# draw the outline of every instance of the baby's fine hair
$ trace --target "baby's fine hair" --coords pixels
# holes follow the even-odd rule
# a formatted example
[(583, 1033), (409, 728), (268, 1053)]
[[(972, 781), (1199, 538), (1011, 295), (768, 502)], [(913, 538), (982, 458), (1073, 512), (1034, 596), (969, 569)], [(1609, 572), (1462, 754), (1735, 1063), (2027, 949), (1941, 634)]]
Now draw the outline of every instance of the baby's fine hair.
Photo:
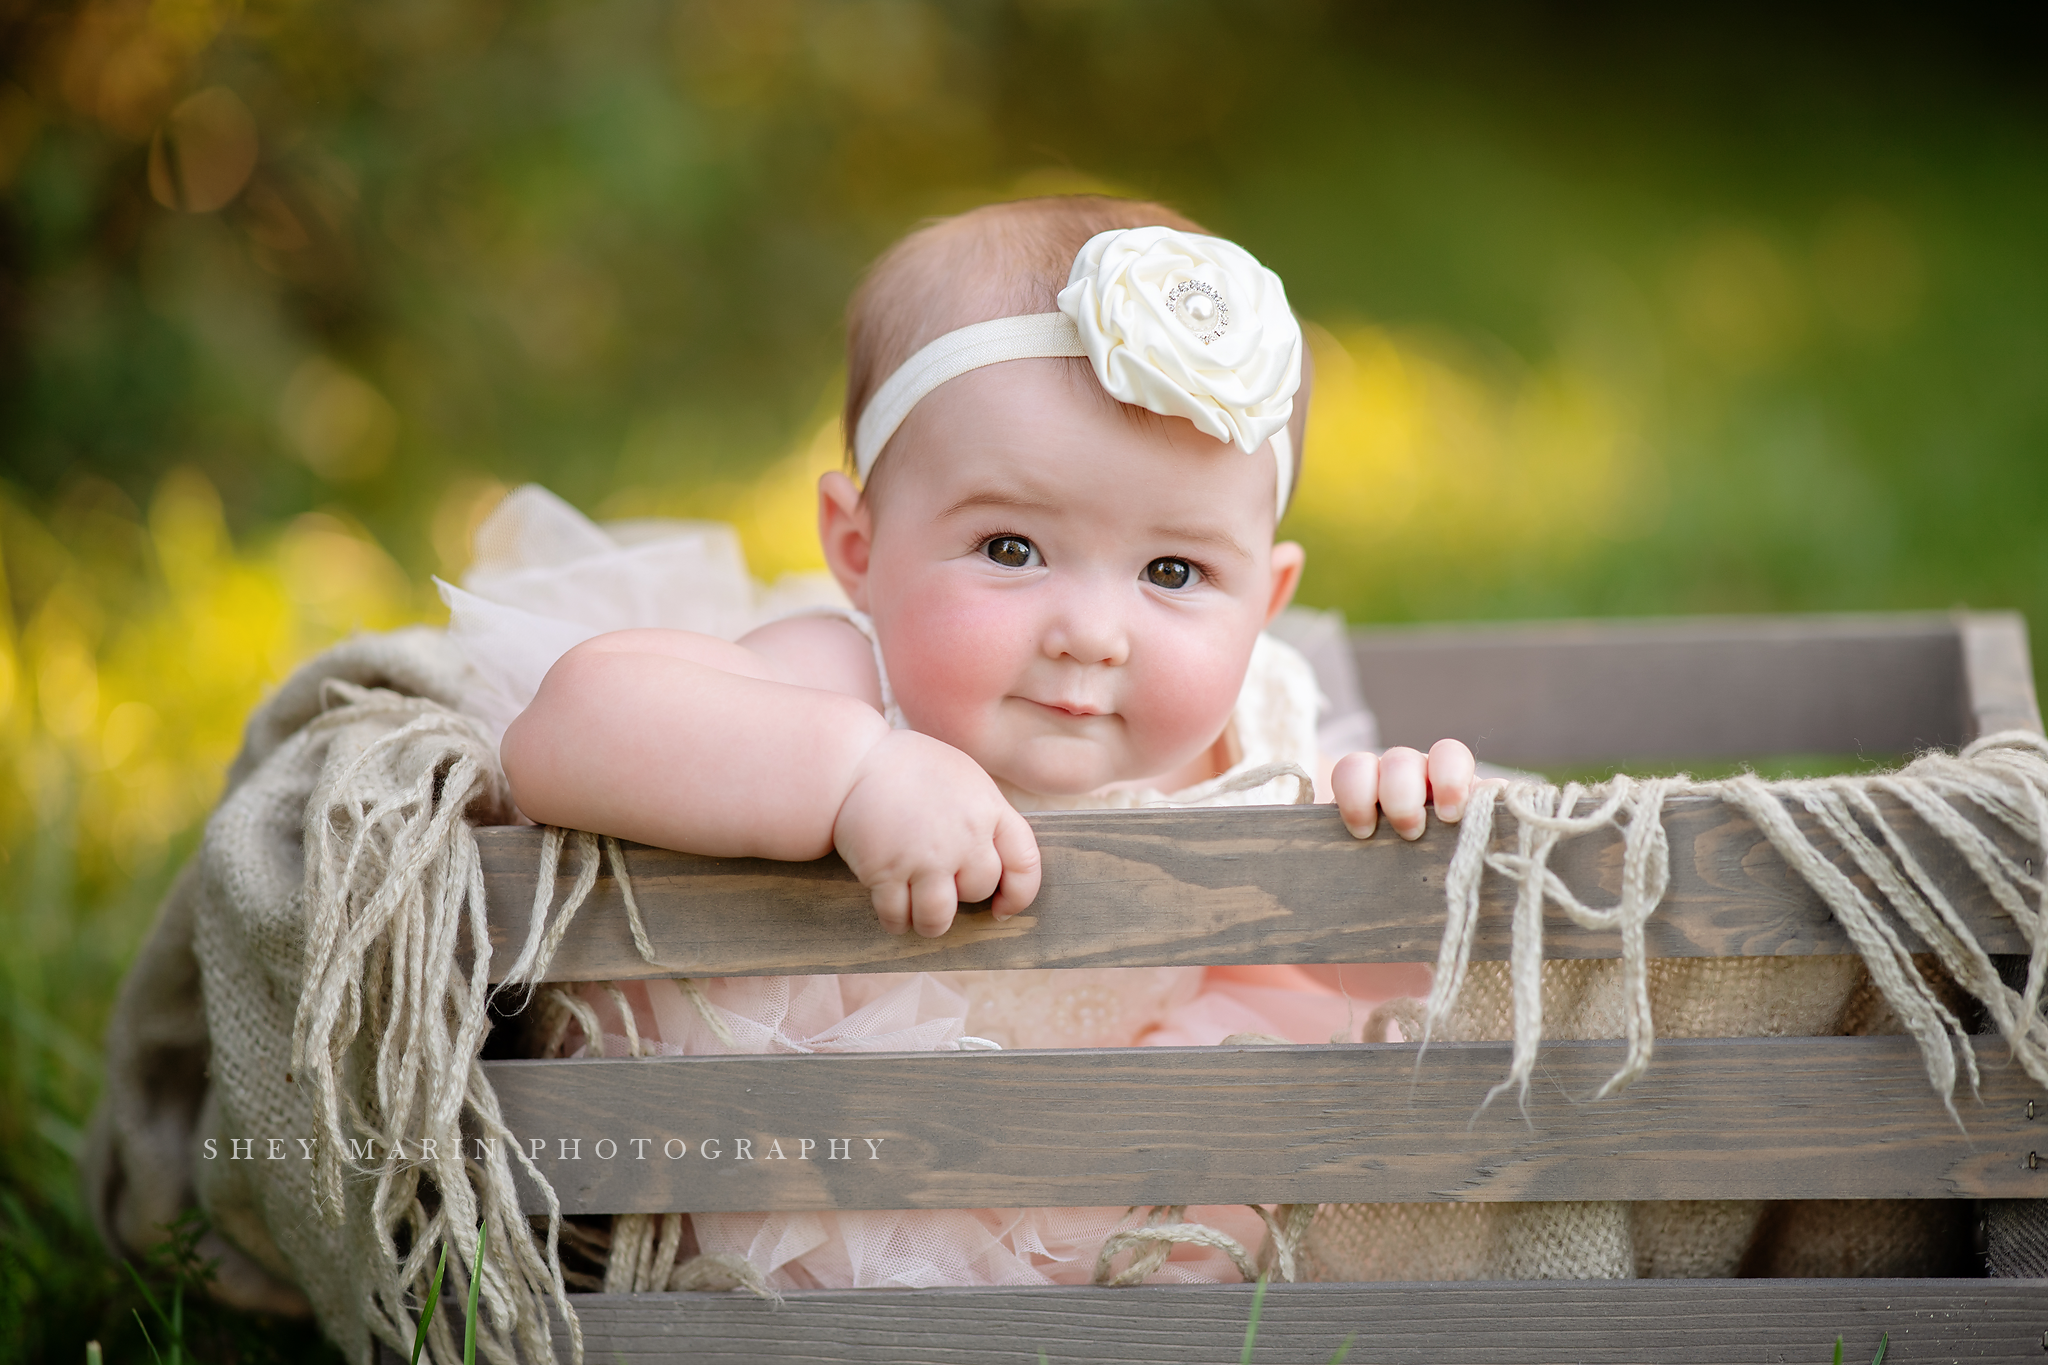
[[(880, 385), (922, 346), (958, 328), (999, 318), (1058, 311), (1057, 297), (1083, 244), (1103, 231), (1156, 225), (1209, 236), (1208, 230), (1163, 204), (1097, 195), (1066, 195), (1002, 202), (926, 223), (895, 244), (874, 263), (849, 303), (847, 326), (847, 390), (843, 421), (849, 448), (862, 413)], [(1292, 487), (1299, 486), (1310, 376), (1307, 353), (1290, 423), (1295, 465)], [(1107, 401), (1086, 358), (1063, 358), (1059, 363), (1075, 368), (1075, 378)], [(1118, 404), (1137, 421), (1161, 420), (1145, 410)]]

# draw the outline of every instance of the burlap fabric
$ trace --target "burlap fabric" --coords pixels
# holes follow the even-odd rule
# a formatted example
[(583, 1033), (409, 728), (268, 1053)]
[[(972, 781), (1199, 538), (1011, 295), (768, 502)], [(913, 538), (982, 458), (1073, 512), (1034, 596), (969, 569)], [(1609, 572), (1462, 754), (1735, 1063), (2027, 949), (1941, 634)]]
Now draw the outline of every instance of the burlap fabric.
[[(1314, 1275), (1327, 1280), (1430, 1280), (1711, 1278), (1737, 1275), (1900, 1276), (1955, 1273), (1968, 1238), (1966, 1206), (1927, 1201), (1796, 1202), (1686, 1201), (1635, 1203), (1612, 1202), (1326, 1205), (1311, 1228), (1309, 1250)], [(1659, 1038), (1872, 1034), (1901, 1031), (1859, 958), (1652, 959), (1647, 986)], [(1617, 961), (1551, 960), (1542, 965), (1544, 1036), (1575, 1039), (1623, 1038), (1628, 995), (1623, 965)], [(1474, 963), (1454, 1015), (1433, 1037), (1446, 1041), (1507, 1041), (1513, 1039), (1513, 993), (1508, 962)], [(1422, 1007), (1393, 1013), (1405, 1037), (1421, 1039)]]
[[(369, 1361), (373, 1335), (406, 1350), (425, 1278), (444, 1237), (457, 1268), (474, 1256), (479, 1222), (490, 1221), (484, 1353), (489, 1360), (550, 1359), (545, 1308), (561, 1283), (514, 1205), (504, 1142), (479, 1159), (473, 1138), (504, 1134), (476, 1060), (486, 1024), (481, 976), (457, 973), (456, 933), (481, 925), (482, 899), (470, 826), (510, 820), (512, 809), (487, 736), (453, 709), (463, 667), (439, 631), (417, 629), (356, 638), (306, 665), (254, 714), (197, 858), (180, 876), (120, 993), (108, 1033), (108, 1080), (83, 1164), (93, 1211), (110, 1246), (134, 1253), (154, 1243), (167, 1220), (196, 1202), (213, 1225), (206, 1253), (220, 1258), (220, 1295), (254, 1310), (311, 1311), (352, 1361)], [(460, 1348), (439, 1317), (428, 1349), (438, 1365), (460, 1360)], [(378, 1142), (352, 1158), (348, 1140)]]

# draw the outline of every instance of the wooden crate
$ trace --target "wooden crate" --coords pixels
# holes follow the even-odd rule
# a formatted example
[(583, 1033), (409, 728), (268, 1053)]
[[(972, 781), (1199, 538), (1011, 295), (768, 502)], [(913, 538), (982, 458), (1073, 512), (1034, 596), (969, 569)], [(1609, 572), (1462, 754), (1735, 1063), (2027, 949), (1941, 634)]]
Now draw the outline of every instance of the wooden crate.
[[(1526, 1117), (1510, 1103), (1474, 1112), (1508, 1065), (1507, 1044), (1436, 1045), (1418, 1072), (1412, 1045), (1385, 1044), (489, 1062), (487, 1068), (512, 1130), (548, 1139), (536, 1156), (568, 1213), (1181, 1203), (1612, 1199), (2034, 1198), (2048, 1196), (2048, 1099), (1986, 1040), (1982, 1104), (1962, 1099), (1960, 1132), (1929, 1087), (1910, 1039), (1880, 1037), (1666, 1041), (1647, 1076), (1617, 1100), (1584, 1100), (1616, 1066), (1619, 1042), (1549, 1042)], [(1000, 968), (1434, 960), (1444, 915), (1442, 877), (1455, 831), (1353, 841), (1329, 807), (1033, 815), (1047, 870), (1038, 902), (1004, 925), (967, 915), (941, 940), (885, 936), (843, 865), (713, 859), (629, 846), (629, 867), (664, 973), (634, 952), (616, 885), (603, 879), (553, 964), (552, 980)], [(1499, 763), (1552, 765), (1812, 752), (1898, 754), (2012, 727), (2039, 728), (2023, 622), (2009, 614), (1762, 618), (1357, 632), (1356, 667), (1389, 743), (1458, 734)], [(1862, 1360), (1888, 1331), (1891, 1359), (2048, 1360), (2048, 1281), (1980, 1280), (1276, 1284), (1265, 1299), (1258, 1360), (1326, 1360), (1348, 1332), (1354, 1361), (1824, 1361), (1838, 1332)], [(578, 1297), (590, 1361), (1118, 1361), (1213, 1361), (1236, 1358), (1250, 1302), (1249, 1286), (793, 1292), (779, 1309), (738, 1293)], [(1816, 898), (1746, 819), (1708, 799), (1687, 798), (1669, 810), (1673, 884), (1649, 931), (1656, 956), (1843, 954), (1853, 950)], [(533, 891), (537, 830), (482, 830), (495, 944), (522, 938)], [(2022, 939), (1940, 844), (1925, 850), (1989, 952), (2022, 952)], [(1581, 839), (1553, 862), (1578, 887), (1614, 886), (1619, 840)], [(1614, 957), (1618, 942), (1554, 916), (1544, 929), (1551, 957)], [(701, 1142), (780, 1137), (796, 1161), (700, 1160)], [(1476, 958), (1507, 956), (1503, 890), (1490, 884)], [(689, 1143), (688, 1159), (662, 1158), (672, 1139)]]

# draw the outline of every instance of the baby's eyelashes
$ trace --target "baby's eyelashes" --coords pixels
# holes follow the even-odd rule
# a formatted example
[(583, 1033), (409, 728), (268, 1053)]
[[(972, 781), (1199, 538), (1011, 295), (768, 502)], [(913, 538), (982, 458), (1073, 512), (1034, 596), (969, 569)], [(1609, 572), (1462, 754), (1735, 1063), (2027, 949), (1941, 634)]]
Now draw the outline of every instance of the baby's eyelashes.
[(989, 538), (982, 543), (981, 550), (991, 561), (1008, 568), (1026, 568), (1042, 566), (1043, 559), (1037, 547), (1030, 540), (1014, 535), (998, 535)]
[(1159, 588), (1170, 590), (1183, 589), (1201, 580), (1203, 576), (1202, 571), (1187, 560), (1171, 557), (1162, 557), (1151, 562), (1145, 570), (1146, 581)]
[[(1021, 570), (1045, 567), (1045, 559), (1039, 547), (1029, 538), (1012, 533), (997, 533), (981, 537), (976, 546), (977, 552), (993, 563), (1007, 569)], [(1204, 569), (1192, 561), (1176, 556), (1162, 556), (1146, 564), (1141, 576), (1151, 586), (1171, 592), (1183, 591), (1205, 581), (1209, 576)]]

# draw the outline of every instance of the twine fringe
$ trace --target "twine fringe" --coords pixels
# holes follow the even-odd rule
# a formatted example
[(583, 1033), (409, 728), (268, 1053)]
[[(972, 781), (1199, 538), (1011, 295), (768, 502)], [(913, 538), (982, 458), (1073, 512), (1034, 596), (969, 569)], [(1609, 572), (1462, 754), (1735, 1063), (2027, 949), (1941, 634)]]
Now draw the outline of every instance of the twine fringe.
[(1258, 1267), (1262, 1273), (1276, 1276), (1281, 1282), (1294, 1283), (1306, 1280), (1306, 1242), (1319, 1208), (1317, 1204), (1280, 1204), (1270, 1211), (1260, 1205), (1250, 1205), (1266, 1226), (1267, 1238), (1259, 1254)]
[(743, 1257), (719, 1253), (700, 1254), (679, 1262), (686, 1216), (680, 1213), (619, 1215), (614, 1217), (602, 1288), (605, 1293), (625, 1294), (709, 1290), (744, 1290), (779, 1307), (784, 1300), (767, 1282), (760, 1270)]
[[(1112, 1233), (1100, 1247), (1091, 1282), (1101, 1287), (1127, 1287), (1140, 1284), (1166, 1264), (1174, 1245), (1201, 1245), (1222, 1250), (1247, 1283), (1268, 1274), (1290, 1284), (1305, 1279), (1306, 1241), (1319, 1206), (1312, 1204), (1281, 1204), (1270, 1210), (1260, 1205), (1249, 1205), (1265, 1225), (1267, 1236), (1255, 1261), (1235, 1238), (1206, 1224), (1186, 1220), (1187, 1205), (1151, 1206), (1141, 1225)], [(1114, 1260), (1128, 1251), (1134, 1253), (1122, 1271), (1113, 1269)]]
[[(373, 1333), (395, 1348), (409, 1343), (442, 1245), (455, 1265), (474, 1265), (480, 1225), (490, 1229), (480, 1282), (479, 1346), (485, 1359), (505, 1365), (553, 1360), (549, 1306), (568, 1324), (573, 1361), (582, 1362), (582, 1338), (559, 1261), (560, 1206), (505, 1124), (478, 1059), (488, 1020), (490, 953), (473, 951), (466, 974), (457, 970), (459, 941), (488, 946), (482, 867), (470, 819), (502, 815), (512, 808), (488, 738), (476, 722), (429, 701), (331, 680), (322, 693), (328, 709), (305, 727), (311, 739), (372, 723), (390, 727), (349, 762), (326, 764), (306, 807), (303, 984), (292, 1031), (291, 1076), (310, 1087), (319, 1139), (310, 1179), (317, 1215), (339, 1227), (347, 1213), (346, 1180), (367, 1179), (370, 1234), (379, 1253), (370, 1258), (368, 1321)], [(546, 1244), (538, 1248), (517, 1198), (512, 1161), (533, 1178), (548, 1200)], [(455, 1365), (462, 1352), (439, 1313), (428, 1332), (427, 1357), (437, 1365)], [(346, 1145), (350, 1137), (373, 1143), (359, 1162)]]
[[(1200, 789), (1194, 796), (1197, 801), (1207, 800), (1216, 796), (1257, 789), (1282, 778), (1292, 778), (1297, 784), (1294, 804), (1308, 804), (1314, 801), (1314, 779), (1297, 763), (1281, 760), (1262, 764)], [(1157, 808), (1177, 806), (1185, 803), (1159, 800), (1145, 803), (1146, 807)]]
[[(1246, 1281), (1257, 1279), (1257, 1271), (1242, 1245), (1227, 1234), (1203, 1224), (1186, 1222), (1186, 1205), (1152, 1206), (1140, 1226), (1115, 1232), (1106, 1238), (1099, 1252), (1092, 1282), (1101, 1287), (1126, 1287), (1138, 1284), (1164, 1266), (1175, 1244), (1189, 1244), (1213, 1247), (1224, 1251)], [(1122, 1271), (1112, 1271), (1113, 1259), (1127, 1251), (1136, 1253)]]
[[(2048, 959), (2048, 738), (2017, 729), (1984, 737), (1957, 754), (1928, 753), (1895, 773), (1770, 782), (1749, 774), (1718, 782), (1617, 777), (1592, 788), (1525, 781), (1481, 788), (1471, 799), (1446, 876), (1447, 918), (1431, 992), (1420, 1013), (1423, 1047), (1450, 1023), (1469, 974), (1482, 879), (1491, 870), (1516, 886), (1510, 952), (1513, 1040), (1509, 1072), (1481, 1106), (1512, 1090), (1525, 1105), (1543, 1030), (1541, 990), (1543, 911), (1552, 904), (1584, 928), (1619, 932), (1626, 996), (1624, 1062), (1595, 1098), (1617, 1095), (1648, 1068), (1654, 1048), (1644, 927), (1668, 890), (1671, 852), (1661, 816), (1672, 796), (1713, 796), (1744, 813), (1825, 902), (1863, 959), (1880, 994), (1918, 1044), (1929, 1081), (1958, 1122), (1953, 1096), (1960, 1075), (1976, 1093), (1980, 1074), (1962, 1024), (1920, 972), (1893, 917), (1924, 944), (1954, 981), (1981, 1002), (2025, 1073), (2048, 1088), (2048, 1019), (2041, 1014)], [(1971, 873), (2019, 928), (2030, 948), (2024, 989), (2006, 987), (1980, 944), (1876, 799), (1882, 794), (1898, 801), (1959, 854)], [(1548, 866), (1560, 842), (1611, 827), (1623, 837), (1621, 894), (1612, 907), (1587, 906)], [(1806, 811), (1876, 891), (1869, 895), (1793, 819), (1793, 807)], [(1365, 1036), (1377, 1040), (1391, 1021), (1410, 1037), (1413, 1004), (1397, 1001), (1368, 1017)], [(1974, 810), (2036, 852), (2018, 861), (1965, 813)], [(1517, 821), (1514, 851), (1493, 851), (1495, 824), (1503, 806)]]

